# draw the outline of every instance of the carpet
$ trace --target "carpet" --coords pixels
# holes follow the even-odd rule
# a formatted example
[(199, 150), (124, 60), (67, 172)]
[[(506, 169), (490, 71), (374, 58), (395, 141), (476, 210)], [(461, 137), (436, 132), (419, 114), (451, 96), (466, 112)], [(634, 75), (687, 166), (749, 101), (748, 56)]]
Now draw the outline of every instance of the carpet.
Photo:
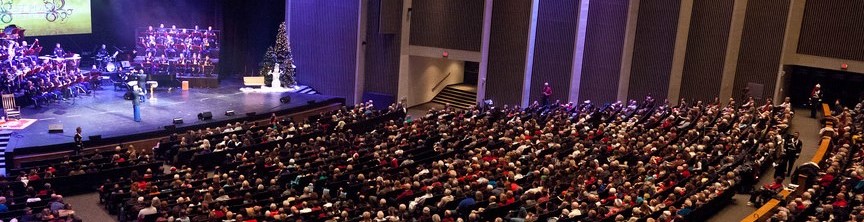
[(0, 129), (19, 130), (24, 129), (32, 124), (38, 120), (34, 119), (21, 119), (19, 120), (13, 120), (0, 123)]

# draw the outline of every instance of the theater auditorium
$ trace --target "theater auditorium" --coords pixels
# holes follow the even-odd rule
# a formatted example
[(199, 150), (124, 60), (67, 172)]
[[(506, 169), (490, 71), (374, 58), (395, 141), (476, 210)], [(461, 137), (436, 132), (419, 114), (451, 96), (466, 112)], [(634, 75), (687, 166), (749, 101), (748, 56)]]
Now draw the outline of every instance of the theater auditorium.
[(864, 221), (864, 12), (864, 0), (217, 0), (58, 0), (24, 1), (0, 0), (0, 198), (0, 222), (238, 222), (295, 221), (357, 222), (563, 222), (567, 221), (666, 222)]

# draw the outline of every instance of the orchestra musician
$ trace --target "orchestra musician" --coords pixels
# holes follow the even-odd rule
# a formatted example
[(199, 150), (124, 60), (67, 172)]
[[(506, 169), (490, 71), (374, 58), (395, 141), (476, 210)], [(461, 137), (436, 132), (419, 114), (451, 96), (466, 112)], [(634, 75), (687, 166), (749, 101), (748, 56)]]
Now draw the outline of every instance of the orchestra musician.
[(60, 43), (56, 43), (55, 49), (53, 51), (53, 55), (56, 57), (60, 58), (65, 57), (65, 52), (63, 48), (62, 48)]
[(108, 60), (109, 55), (105, 44), (102, 44), (100, 48), (97, 50), (96, 54), (96, 58), (98, 65), (99, 68), (104, 68), (109, 61)]

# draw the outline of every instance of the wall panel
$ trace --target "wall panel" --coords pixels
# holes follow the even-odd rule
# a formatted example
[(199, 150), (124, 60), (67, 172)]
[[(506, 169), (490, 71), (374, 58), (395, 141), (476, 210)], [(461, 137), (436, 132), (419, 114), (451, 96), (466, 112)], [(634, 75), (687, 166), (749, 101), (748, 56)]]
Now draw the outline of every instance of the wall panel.
[[(388, 0), (369, 0), (368, 9), (366, 41), (365, 69), (364, 88), (365, 92), (373, 92), (391, 95), (395, 97), (398, 91), (400, 41), (401, 35), (401, 23), (396, 29), (395, 34), (382, 34), (379, 31), (380, 11), (381, 9), (380, 4), (383, 2), (388, 2)], [(402, 1), (398, 1), (398, 10), (402, 9)]]
[(617, 92), (620, 75), (621, 64), (628, 12), (629, 0), (601, 0), (590, 2), (586, 30), (585, 43), (580, 90), (579, 94), (580, 100), (590, 100), (601, 103), (617, 101)]
[(497, 105), (516, 105), (521, 104), (522, 89), (524, 81), (531, 5), (531, 0), (512, 0), (508, 1), (495, 1), (493, 5), (491, 24), (486, 85), (486, 99), (492, 99)]
[(642, 0), (640, 4), (637, 24), (628, 95), (628, 99), (641, 99), (648, 95), (653, 95), (654, 98), (667, 98), (669, 81), (672, 65), (681, 0), (664, 0), (650, 1)]
[(344, 97), (348, 103), (353, 103), (357, 54), (357, 41), (359, 8), (357, 4), (347, 4), (343, 1), (335, 0), (293, 0), (291, 4), (291, 37), (293, 54), (295, 62), (298, 67), (297, 79), (301, 83), (309, 85), (323, 94)]
[(474, 51), (480, 51), (481, 44), (484, 0), (413, 0), (410, 13), (411, 25), (411, 29), (410, 44), (423, 46)]
[(694, 1), (690, 26), (681, 85), (681, 96), (690, 100), (699, 100), (708, 101), (719, 96), (729, 35), (734, 0), (714, 0), (712, 1)]
[(810, 0), (806, 2), (800, 35), (798, 49), (798, 53), (819, 56), (864, 61), (864, 24), (864, 1), (852, 0)]
[(742, 90), (750, 82), (762, 84), (764, 88), (762, 94), (756, 97), (765, 98), (773, 98), (781, 56), (786, 25), (791, 0), (769, 1), (756, 1), (752, 0), (748, 3), (735, 78), (735, 82), (733, 94), (735, 98), (740, 98)]
[(532, 75), (530, 96), (529, 101), (540, 101), (543, 82), (549, 82), (554, 90), (549, 102), (561, 99), (565, 103), (567, 99), (573, 61), (573, 50), (575, 41), (578, 18), (579, 2), (570, 0), (542, 0), (539, 5), (539, 11), (536, 32), (535, 48)]

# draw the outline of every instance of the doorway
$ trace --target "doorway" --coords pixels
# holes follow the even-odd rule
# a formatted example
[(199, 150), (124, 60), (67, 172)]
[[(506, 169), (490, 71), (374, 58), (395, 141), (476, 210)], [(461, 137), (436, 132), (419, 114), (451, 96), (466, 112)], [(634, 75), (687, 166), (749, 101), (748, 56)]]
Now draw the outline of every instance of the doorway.
[(801, 66), (787, 66), (786, 70), (789, 75), (788, 90), (787, 96), (789, 96), (794, 106), (801, 107), (805, 106), (808, 102), (809, 97), (812, 90), (816, 84), (820, 84), (824, 94), (823, 103), (834, 104), (835, 100), (839, 100), (843, 105), (848, 107), (856, 105), (864, 96), (864, 74), (851, 72), (840, 70), (835, 70)]

